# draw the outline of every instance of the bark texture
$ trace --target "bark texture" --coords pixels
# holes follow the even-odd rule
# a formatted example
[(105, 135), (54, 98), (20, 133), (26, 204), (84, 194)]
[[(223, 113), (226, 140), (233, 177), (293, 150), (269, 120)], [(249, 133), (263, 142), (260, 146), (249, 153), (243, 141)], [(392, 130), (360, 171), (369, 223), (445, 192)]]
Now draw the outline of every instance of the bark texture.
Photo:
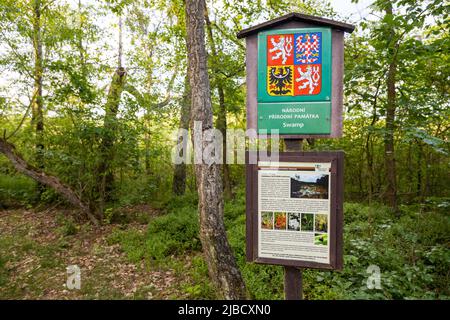
[(9, 159), (16, 170), (28, 176), (41, 184), (53, 189), (70, 203), (80, 209), (82, 213), (86, 215), (95, 225), (99, 224), (97, 219), (90, 212), (89, 208), (71, 188), (62, 182), (56, 177), (46, 173), (40, 169), (33, 166), (28, 163), (24, 159), (16, 150), (14, 145), (1, 138), (0, 140), (0, 153), (2, 153)]
[(107, 98), (107, 101), (104, 107), (105, 111), (102, 139), (100, 146), (100, 160), (97, 169), (97, 175), (99, 179), (98, 188), (99, 212), (103, 212), (104, 203), (110, 200), (112, 193), (114, 180), (114, 176), (111, 167), (111, 163), (114, 158), (114, 143), (116, 138), (117, 124), (117, 117), (121, 96), (124, 89), (126, 77), (126, 72), (124, 68), (121, 67), (116, 69), (110, 87)]
[[(244, 282), (227, 239), (223, 218), (223, 190), (219, 166), (215, 164), (209, 166), (204, 164), (195, 164), (195, 170), (199, 200), (200, 230), (200, 237), (210, 276), (217, 289), (220, 297), (226, 299), (246, 299), (246, 290)], [(205, 9), (205, 0), (186, 0), (186, 16), (187, 42), (189, 65), (189, 75), (191, 90), (192, 107), (191, 111), (192, 121), (201, 121), (203, 131), (213, 128), (213, 118), (210, 93), (210, 85), (207, 68), (207, 59), (205, 47), (204, 13)], [(205, 148), (204, 142), (201, 150)]]
[[(32, 38), (34, 54), (34, 68), (33, 72), (34, 84), (34, 98), (32, 106), (32, 125), (35, 132), (35, 164), (40, 170), (44, 169), (44, 144), (43, 140), (44, 126), (43, 103), (43, 53), (41, 25), (41, 10), (42, 4), (40, 0), (34, 0), (33, 5), (33, 29)], [(44, 189), (42, 184), (38, 184), (38, 196), (40, 196)]]
[[(179, 164), (175, 164), (173, 181), (172, 190), (175, 195), (181, 195), (185, 193), (186, 185), (186, 152), (188, 148), (184, 148), (182, 156), (185, 162)], [(179, 129), (184, 129), (189, 130), (190, 123), (190, 119), (191, 99), (190, 97), (191, 93), (189, 83), (189, 79), (186, 74), (185, 85), (182, 99), (181, 114)], [(187, 147), (187, 141), (182, 141), (184, 137), (179, 137), (177, 143), (179, 144), (184, 143), (186, 147)]]

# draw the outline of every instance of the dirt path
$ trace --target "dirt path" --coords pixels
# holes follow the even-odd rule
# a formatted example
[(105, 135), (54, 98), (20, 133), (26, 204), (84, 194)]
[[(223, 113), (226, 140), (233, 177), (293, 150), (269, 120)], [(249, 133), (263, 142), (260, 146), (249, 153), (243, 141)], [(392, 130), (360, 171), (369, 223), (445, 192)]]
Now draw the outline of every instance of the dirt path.
[[(64, 217), (67, 212), (58, 209), (36, 212), (31, 210), (18, 209), (14, 210), (0, 211), (0, 299), (158, 299), (183, 298), (183, 293), (179, 291), (180, 275), (170, 268), (147, 267), (142, 263), (138, 265), (129, 263), (118, 244), (108, 244), (108, 238), (117, 228), (129, 230), (131, 228), (138, 232), (146, 232), (146, 223), (131, 222), (125, 225), (106, 225), (94, 230), (91, 225), (69, 223)], [(70, 265), (77, 265), (81, 271), (81, 289), (70, 290), (66, 287), (67, 275), (66, 267)], [(146, 208), (138, 208), (142, 211)]]

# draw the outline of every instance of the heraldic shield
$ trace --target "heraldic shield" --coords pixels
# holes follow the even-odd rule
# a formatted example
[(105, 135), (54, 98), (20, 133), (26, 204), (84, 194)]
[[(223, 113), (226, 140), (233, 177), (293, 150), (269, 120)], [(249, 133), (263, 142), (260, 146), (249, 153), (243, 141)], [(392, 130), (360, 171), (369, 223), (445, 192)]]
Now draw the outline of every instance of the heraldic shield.
[(267, 35), (267, 93), (271, 96), (299, 96), (316, 95), (321, 92), (322, 82), (322, 32), (306, 32), (304, 33)]

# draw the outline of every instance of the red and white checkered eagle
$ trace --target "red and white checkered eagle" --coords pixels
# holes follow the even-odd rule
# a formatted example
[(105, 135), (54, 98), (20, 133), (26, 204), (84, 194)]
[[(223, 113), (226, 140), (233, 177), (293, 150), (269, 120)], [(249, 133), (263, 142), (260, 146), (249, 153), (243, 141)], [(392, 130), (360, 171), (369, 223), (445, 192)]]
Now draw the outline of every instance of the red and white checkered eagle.
[(309, 63), (315, 63), (319, 59), (320, 45), (319, 36), (316, 34), (306, 34), (305, 36), (301, 35), (296, 39), (296, 49), (297, 53), (296, 60), (297, 61), (304, 64)]

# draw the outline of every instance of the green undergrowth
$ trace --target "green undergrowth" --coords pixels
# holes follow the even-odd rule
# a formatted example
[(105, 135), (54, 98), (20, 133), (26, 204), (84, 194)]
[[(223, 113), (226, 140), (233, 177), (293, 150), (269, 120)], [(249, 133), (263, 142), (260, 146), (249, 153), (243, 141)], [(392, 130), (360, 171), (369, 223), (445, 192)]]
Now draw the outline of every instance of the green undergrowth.
[[(344, 270), (338, 271), (304, 270), (304, 294), (307, 299), (448, 299), (450, 295), (449, 290), (450, 250), (450, 223), (448, 199), (431, 199), (421, 205), (400, 206), (401, 213), (399, 218), (385, 206), (373, 204), (346, 203), (344, 207), (345, 215), (344, 240)], [(108, 240), (113, 243), (119, 243), (127, 255), (129, 260), (136, 263), (143, 260), (149, 265), (168, 266), (180, 263), (182, 257), (192, 255), (194, 259), (185, 270), (179, 266), (191, 278), (191, 282), (182, 284), (188, 297), (199, 299), (211, 298), (213, 291), (207, 275), (207, 268), (201, 254), (201, 245), (198, 235), (198, 216), (195, 196), (177, 197), (166, 203), (165, 208), (166, 213), (151, 220), (146, 231), (142, 233), (117, 229)], [(283, 267), (247, 263), (245, 259), (245, 198), (242, 192), (237, 194), (234, 201), (226, 202), (225, 209), (225, 219), (229, 240), (246, 283), (250, 296), (256, 299), (283, 299)], [(371, 289), (367, 285), (370, 275), (368, 268), (372, 265), (380, 269), (380, 287)]]
[(35, 182), (29, 178), (19, 174), (11, 175), (0, 173), (0, 209), (6, 209), (11, 206), (23, 206), (28, 207), (32, 204), (35, 199)]

